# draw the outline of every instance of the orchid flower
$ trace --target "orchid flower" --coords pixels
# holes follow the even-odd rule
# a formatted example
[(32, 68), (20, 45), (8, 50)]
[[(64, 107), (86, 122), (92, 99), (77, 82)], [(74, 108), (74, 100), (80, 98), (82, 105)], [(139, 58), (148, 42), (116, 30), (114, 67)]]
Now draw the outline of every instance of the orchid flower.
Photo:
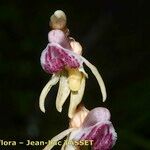
[[(52, 86), (58, 83), (59, 80), (59, 87), (57, 96), (56, 101), (56, 109), (60, 112), (62, 111), (62, 107), (66, 100), (70, 93), (70, 104), (68, 114), (69, 118), (72, 118), (75, 112), (78, 105), (81, 101), (84, 93), (86, 77), (88, 77), (88, 76), (84, 69), (83, 64), (86, 64), (90, 69), (96, 78), (100, 87), (100, 89), (102, 93), (103, 101), (105, 101), (106, 97), (106, 91), (104, 83), (101, 76), (98, 71), (97, 68), (81, 55), (82, 51), (82, 49), (81, 45), (72, 38), (68, 36), (69, 34), (66, 29), (64, 33), (64, 31), (66, 18), (65, 14), (61, 11), (56, 11), (52, 16), (50, 25), (54, 28), (49, 32), (48, 37), (49, 42), (47, 46), (43, 51), (41, 55), (41, 65), (45, 72), (49, 73), (47, 74), (52, 74), (52, 76), (48, 83), (46, 84), (41, 93), (39, 101), (39, 105), (42, 112), (45, 112), (45, 108), (44, 103), (45, 103), (45, 99)], [(59, 23), (64, 25), (56, 25), (59, 24)]]
[[(110, 150), (114, 145), (116, 141), (117, 137), (117, 135), (113, 126), (110, 120), (110, 113), (108, 109), (102, 107), (98, 107), (93, 109), (90, 111), (89, 111), (84, 107), (82, 107), (74, 116), (70, 121), (70, 128), (62, 132), (56, 136), (51, 139), (51, 141), (58, 141), (62, 139), (66, 136), (68, 136), (67, 139), (69, 141), (74, 141), (87, 140), (92, 141), (92, 149), (95, 150)], [(62, 150), (76, 150), (80, 148), (73, 144), (65, 144), (65, 142), (61, 149)], [(44, 149), (45, 150), (50, 150), (52, 149), (54, 145), (52, 145), (48, 144)]]

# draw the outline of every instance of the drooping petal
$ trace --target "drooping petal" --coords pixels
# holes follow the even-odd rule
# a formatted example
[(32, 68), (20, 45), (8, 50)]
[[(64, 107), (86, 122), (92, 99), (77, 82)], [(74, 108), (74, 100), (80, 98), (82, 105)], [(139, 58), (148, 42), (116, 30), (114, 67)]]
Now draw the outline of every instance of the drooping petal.
[(51, 78), (47, 84), (45, 86), (42, 91), (40, 95), (39, 102), (39, 106), (41, 110), (41, 111), (45, 113), (45, 109), (44, 102), (45, 104), (45, 99), (48, 93), (53, 85), (57, 84), (58, 80), (59, 82), (60, 75), (58, 74), (53, 74)]
[(81, 101), (84, 93), (85, 87), (85, 76), (83, 75), (80, 88), (77, 92), (73, 92), (73, 90), (71, 93), (70, 102), (68, 114), (69, 118), (72, 118), (75, 113), (76, 109), (78, 105)]
[[(67, 136), (67, 137), (64, 141), (63, 146), (62, 144), (61, 150), (80, 150), (78, 146), (76, 146), (72, 143), (73, 141), (69, 139), (69, 136)], [(73, 131), (72, 130), (72, 132), (73, 132)]]
[(46, 49), (42, 52), (41, 59), (41, 64), (43, 69), (48, 73), (55, 73), (62, 70), (66, 67), (71, 68), (77, 68), (87, 76), (87, 73), (84, 71), (83, 66), (83, 62), (88, 66), (96, 78), (98, 82), (102, 94), (103, 100), (104, 101), (105, 101), (107, 96), (106, 91), (105, 85), (101, 76), (96, 67), (93, 65), (86, 59), (80, 55), (79, 55), (75, 53), (71, 50), (64, 48), (59, 44), (57, 43), (51, 43), (47, 45)]
[(103, 99), (103, 101), (105, 101), (107, 96), (106, 91), (105, 85), (101, 76), (98, 71), (96, 67), (89, 62), (88, 60), (81, 56), (79, 56), (83, 58), (82, 59), (87, 66), (89, 67), (96, 78), (100, 87)]
[(67, 76), (65, 72), (63, 72), (60, 77), (59, 86), (59, 87), (56, 100), (56, 108), (60, 113), (62, 111), (62, 107), (63, 105), (70, 93), (70, 90), (68, 84), (68, 80)]
[[(80, 147), (76, 145), (73, 144), (74, 141), (70, 138), (70, 134), (69, 133), (61, 148), (61, 150), (80, 150)], [(72, 131), (72, 132), (76, 131), (76, 129)]]
[[(62, 139), (70, 133), (75, 130), (77, 129), (71, 128), (66, 130), (65, 130), (54, 137), (49, 141), (55, 141), (56, 142)], [(49, 144), (42, 150), (50, 150), (55, 146), (53, 144)]]
[[(61, 148), (61, 150), (80, 150), (79, 146), (73, 144), (74, 141), (69, 138), (71, 136), (68, 135), (66, 139), (65, 139), (63, 144)], [(72, 130), (72, 132), (73, 132), (73, 131)]]

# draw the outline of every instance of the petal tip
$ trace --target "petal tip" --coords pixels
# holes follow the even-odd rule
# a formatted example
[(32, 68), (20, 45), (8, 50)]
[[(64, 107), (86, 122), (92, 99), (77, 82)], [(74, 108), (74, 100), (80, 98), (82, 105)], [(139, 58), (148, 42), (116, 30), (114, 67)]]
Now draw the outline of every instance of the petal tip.
[(106, 95), (105, 98), (104, 96), (102, 101), (105, 102), (107, 97)]
[(40, 106), (40, 110), (44, 113), (45, 113), (45, 109), (44, 106)]
[(45, 99), (42, 98), (44, 97), (40, 96), (39, 103), (40, 110), (44, 113), (45, 113), (45, 108), (44, 103)]
[(69, 112), (68, 115), (69, 118), (71, 119), (73, 116), (73, 114)]
[(41, 111), (44, 113), (47, 111), (43, 110)]
[(62, 108), (57, 108), (56, 107), (57, 111), (61, 113), (62, 112)]

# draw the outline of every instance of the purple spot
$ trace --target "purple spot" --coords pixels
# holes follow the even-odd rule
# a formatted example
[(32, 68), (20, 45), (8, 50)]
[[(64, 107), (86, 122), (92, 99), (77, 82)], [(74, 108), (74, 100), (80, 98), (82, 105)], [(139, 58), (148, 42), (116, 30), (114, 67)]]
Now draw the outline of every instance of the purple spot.
[(113, 136), (110, 129), (110, 125), (108, 124), (105, 124), (101, 125), (100, 126), (98, 125), (93, 127), (88, 135), (85, 132), (80, 139), (83, 140), (93, 140), (93, 146), (92, 144), (93, 150), (110, 150), (112, 148), (113, 144)]
[(63, 48), (61, 48), (56, 45), (57, 46), (52, 45), (48, 45), (45, 50), (47, 51), (44, 54), (43, 52), (41, 57), (44, 58), (45, 61), (42, 61), (41, 64), (43, 68), (46, 72), (51, 74), (63, 70), (66, 66), (72, 68), (78, 68), (80, 65), (78, 58), (77, 58), (71, 54), (67, 51), (63, 50)]

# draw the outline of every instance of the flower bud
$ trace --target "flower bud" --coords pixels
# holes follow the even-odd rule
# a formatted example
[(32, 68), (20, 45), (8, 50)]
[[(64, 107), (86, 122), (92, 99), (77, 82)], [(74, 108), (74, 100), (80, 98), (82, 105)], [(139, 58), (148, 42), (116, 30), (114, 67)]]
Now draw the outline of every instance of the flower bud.
[(79, 42), (73, 41), (70, 42), (71, 47), (75, 53), (79, 54), (80, 56), (82, 53), (82, 47)]
[(67, 19), (65, 14), (62, 10), (58, 10), (54, 12), (54, 13), (50, 18), (50, 25), (52, 29), (60, 29), (61, 30), (65, 28), (66, 27)]

